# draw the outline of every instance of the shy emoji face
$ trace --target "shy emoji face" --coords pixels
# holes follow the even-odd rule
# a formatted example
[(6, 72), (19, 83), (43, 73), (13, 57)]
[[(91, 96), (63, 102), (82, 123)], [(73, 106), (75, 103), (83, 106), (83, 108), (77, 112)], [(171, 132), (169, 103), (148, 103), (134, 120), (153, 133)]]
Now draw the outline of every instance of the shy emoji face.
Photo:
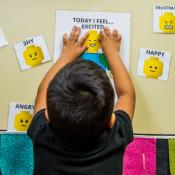
[(84, 45), (88, 47), (87, 52), (90, 53), (98, 53), (98, 51), (101, 47), (100, 42), (99, 44), (99, 40), (100, 34), (98, 33), (96, 32), (98, 31), (92, 30), (88, 32), (90, 33), (89, 34), (87, 39), (86, 40)]
[(163, 71), (163, 62), (158, 59), (160, 58), (154, 57), (150, 57), (150, 58), (144, 61), (144, 67), (143, 71), (147, 78), (154, 78), (156, 79), (162, 75)]
[(16, 114), (15, 117), (14, 124), (14, 128), (18, 131), (27, 131), (28, 128), (31, 122), (32, 118), (32, 114), (29, 113), (29, 111), (20, 111), (20, 113)]
[(175, 32), (175, 17), (172, 12), (165, 12), (164, 14), (160, 16), (159, 23), (160, 28), (163, 32), (170, 33)]
[(44, 58), (43, 52), (42, 51), (40, 47), (39, 46), (31, 45), (29, 46), (27, 46), (25, 51), (23, 53), (24, 58), (25, 62), (28, 66), (34, 67), (41, 64)]

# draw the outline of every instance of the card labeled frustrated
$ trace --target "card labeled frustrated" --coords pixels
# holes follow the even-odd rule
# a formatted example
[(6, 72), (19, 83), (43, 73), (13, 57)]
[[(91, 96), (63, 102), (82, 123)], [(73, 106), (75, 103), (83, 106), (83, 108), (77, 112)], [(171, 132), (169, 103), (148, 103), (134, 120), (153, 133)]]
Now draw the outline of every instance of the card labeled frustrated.
[(1, 27), (0, 28), (0, 47), (6, 46), (8, 43), (6, 39), (3, 31)]
[(31, 122), (33, 116), (34, 106), (33, 104), (29, 104), (15, 103), (10, 103), (9, 109), (8, 126), (8, 131), (13, 132), (18, 132), (27, 131), (28, 128)]
[(42, 35), (41, 35), (39, 36), (38, 36), (30, 38), (27, 39), (14, 45), (14, 46), (16, 53), (21, 69), (22, 70), (26, 70), (37, 66), (48, 61), (50, 61), (50, 56), (48, 51), (47, 46)]
[(139, 61), (137, 71), (137, 75), (140, 76), (148, 78), (158, 79), (163, 80), (167, 80), (168, 78), (169, 68), (171, 56), (171, 53), (169, 52), (160, 51), (156, 50), (150, 49), (141, 48), (140, 51)]
[(163, 6), (159, 5), (155, 5), (153, 8), (153, 31), (159, 33), (175, 33), (175, 6), (167, 6), (169, 5)]

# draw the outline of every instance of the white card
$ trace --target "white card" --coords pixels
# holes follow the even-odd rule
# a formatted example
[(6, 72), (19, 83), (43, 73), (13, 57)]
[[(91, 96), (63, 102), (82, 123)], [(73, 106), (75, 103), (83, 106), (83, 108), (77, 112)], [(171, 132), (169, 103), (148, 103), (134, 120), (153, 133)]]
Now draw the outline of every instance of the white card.
[(150, 78), (162, 80), (167, 80), (168, 78), (170, 62), (171, 57), (171, 53), (170, 52), (154, 50), (152, 49), (141, 48), (140, 51), (139, 61), (137, 71), (137, 75), (140, 76), (147, 78)]
[(34, 105), (32, 104), (28, 104), (14, 103), (10, 103), (9, 109), (8, 126), (8, 131), (13, 132), (20, 132), (27, 131), (28, 128), (31, 122), (33, 117)]
[(0, 28), (0, 47), (6, 46), (8, 43), (5, 37), (3, 30)]
[[(56, 11), (56, 19), (55, 36), (54, 57), (54, 62), (58, 59), (61, 53), (62, 46), (62, 42), (63, 34), (65, 33), (69, 34), (73, 26), (75, 25), (81, 28), (82, 30), (80, 38), (85, 32), (90, 31), (96, 31), (98, 32), (106, 26), (107, 26), (111, 29), (117, 29), (122, 36), (122, 42), (120, 52), (123, 62), (127, 69), (129, 70), (129, 59), (130, 39), (130, 14), (128, 13), (117, 13), (105, 12), (85, 11), (69, 11), (60, 10)], [(103, 51), (99, 50), (99, 53)]]
[(25, 70), (30, 69), (48, 61), (50, 61), (50, 56), (48, 51), (47, 46), (42, 35), (34, 37), (32, 37), (25, 40), (14, 45), (14, 46), (16, 53), (21, 69), (21, 70)]
[(169, 5), (163, 6), (159, 5), (155, 5), (153, 8), (153, 31), (159, 33), (175, 33), (175, 6), (167, 6)]

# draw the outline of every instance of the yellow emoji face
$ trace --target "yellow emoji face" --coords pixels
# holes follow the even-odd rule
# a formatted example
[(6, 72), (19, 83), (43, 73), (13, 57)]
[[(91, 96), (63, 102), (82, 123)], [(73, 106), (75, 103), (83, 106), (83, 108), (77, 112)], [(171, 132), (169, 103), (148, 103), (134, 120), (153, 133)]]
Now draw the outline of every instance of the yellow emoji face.
[(85, 42), (85, 46), (87, 46), (88, 47), (87, 52), (90, 53), (98, 53), (98, 51), (101, 47), (100, 42), (99, 44), (99, 40), (100, 34), (98, 33), (96, 32), (98, 31), (92, 30), (90, 32), (89, 30), (89, 35)]
[(150, 58), (144, 61), (144, 67), (143, 71), (147, 78), (153, 78), (157, 79), (158, 77), (162, 75), (163, 71), (163, 66), (164, 68), (163, 62), (158, 59), (160, 58), (154, 57), (150, 57)]
[(14, 128), (18, 131), (27, 131), (28, 128), (31, 122), (32, 118), (32, 114), (29, 113), (29, 111), (20, 111), (20, 113), (16, 114), (15, 117), (14, 124)]
[(42, 51), (40, 47), (39, 46), (31, 45), (29, 46), (27, 46), (25, 51), (23, 53), (24, 58), (25, 62), (28, 66), (34, 67), (41, 64), (43, 59), (44, 59), (44, 56)]
[(160, 16), (159, 20), (159, 24), (160, 28), (163, 32), (170, 33), (175, 32), (175, 17), (172, 12), (165, 12), (164, 14)]

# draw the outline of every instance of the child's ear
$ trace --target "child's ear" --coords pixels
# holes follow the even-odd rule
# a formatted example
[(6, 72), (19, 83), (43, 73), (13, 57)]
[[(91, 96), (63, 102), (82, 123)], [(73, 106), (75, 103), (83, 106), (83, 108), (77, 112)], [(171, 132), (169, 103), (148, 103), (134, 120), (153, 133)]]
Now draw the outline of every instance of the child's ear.
[(116, 114), (112, 113), (111, 118), (109, 121), (108, 126), (109, 128), (113, 128), (116, 118), (115, 119), (115, 115)]
[(48, 121), (49, 121), (49, 119), (47, 109), (45, 109), (45, 116)]

